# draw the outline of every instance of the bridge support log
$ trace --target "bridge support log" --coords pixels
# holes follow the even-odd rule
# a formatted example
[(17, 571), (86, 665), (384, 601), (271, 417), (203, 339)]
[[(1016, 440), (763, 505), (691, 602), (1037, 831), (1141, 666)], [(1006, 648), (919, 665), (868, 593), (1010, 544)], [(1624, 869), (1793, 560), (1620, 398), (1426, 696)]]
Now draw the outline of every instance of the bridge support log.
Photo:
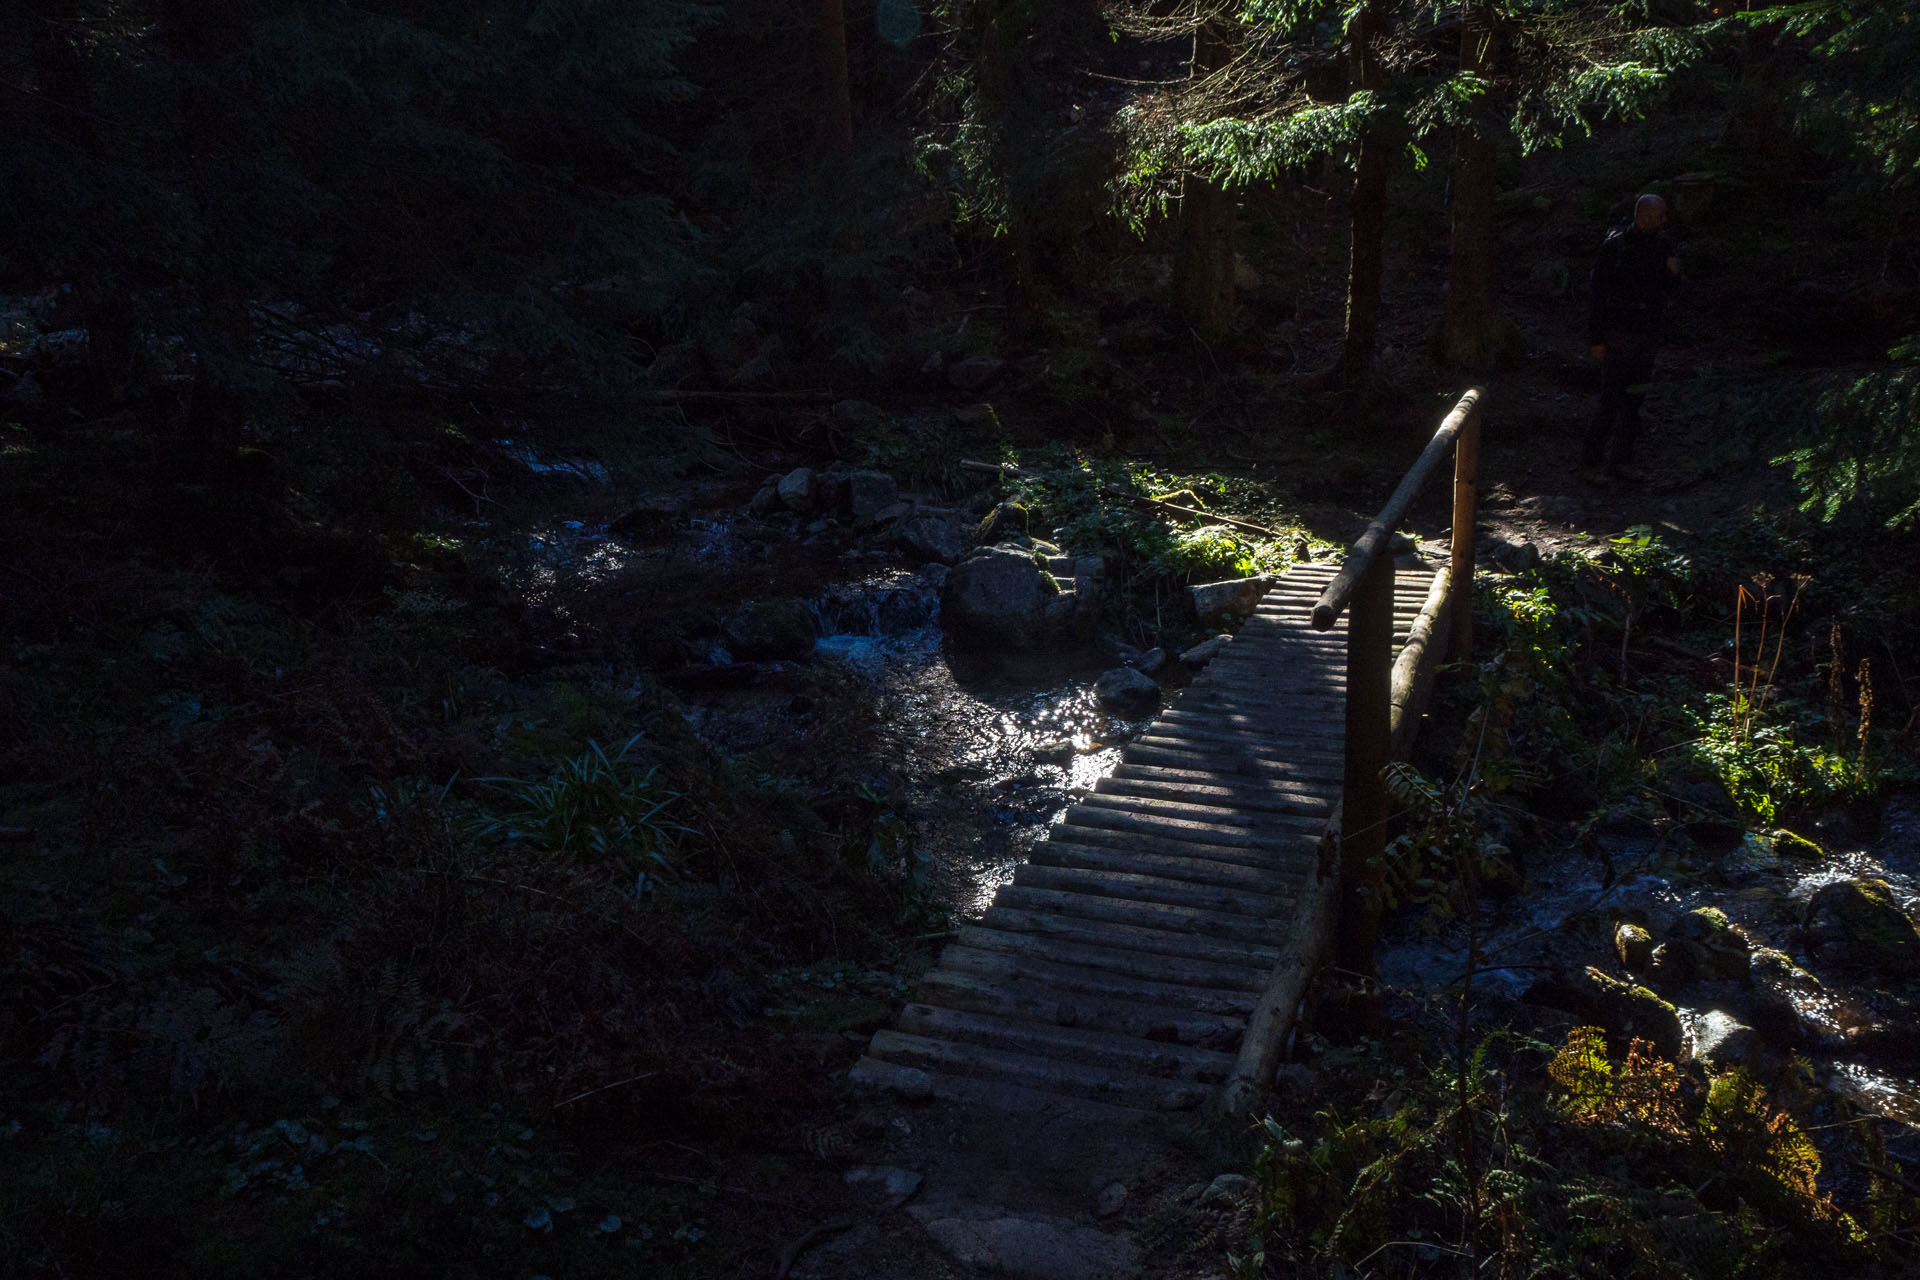
[(1346, 739), (1342, 808), (1340, 919), (1335, 937), (1336, 962), (1344, 969), (1369, 976), (1373, 973), (1379, 899), (1378, 888), (1385, 848), (1387, 797), (1382, 772), (1391, 761), (1391, 718), (1394, 566), (1391, 556), (1376, 556), (1361, 575), (1354, 592), (1349, 617), (1347, 676)]

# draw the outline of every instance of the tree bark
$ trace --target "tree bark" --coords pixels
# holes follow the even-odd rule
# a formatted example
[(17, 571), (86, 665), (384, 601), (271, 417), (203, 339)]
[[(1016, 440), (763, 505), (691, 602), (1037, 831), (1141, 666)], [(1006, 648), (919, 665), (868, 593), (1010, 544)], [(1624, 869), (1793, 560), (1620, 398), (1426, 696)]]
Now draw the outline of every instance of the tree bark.
[[(1175, 312), (1205, 340), (1224, 335), (1232, 320), (1234, 296), (1234, 224), (1237, 210), (1234, 196), (1219, 184), (1190, 173), (1182, 178), (1180, 212), (1172, 283)], [(1217, 13), (1207, 14), (1198, 5), (1190, 76), (1197, 81), (1227, 65), (1234, 55), (1230, 20)]]
[[(1443, 363), (1478, 370), (1489, 369), (1502, 355), (1505, 329), (1498, 311), (1495, 270), (1494, 215), (1494, 147), (1471, 125), (1457, 128), (1452, 172), (1451, 247), (1446, 306), (1440, 335), (1439, 354)], [(1463, 5), (1459, 66), (1462, 73), (1485, 73), (1489, 68), (1494, 16), (1490, 5), (1482, 1)]]
[[(1346, 333), (1341, 354), (1333, 372), (1333, 380), (1341, 386), (1353, 386), (1369, 370), (1376, 346), (1383, 267), (1383, 243), (1388, 174), (1388, 144), (1376, 135), (1364, 138), (1357, 152), (1351, 204), (1349, 286), (1347, 300)], [(1383, 20), (1370, 5), (1357, 12), (1351, 29), (1356, 89), (1378, 91), (1385, 76), (1376, 43), (1382, 32)]]
[(844, 0), (818, 0), (820, 36), (821, 114), (821, 136), (824, 150), (831, 159), (844, 164), (851, 159), (853, 135), (847, 52)]

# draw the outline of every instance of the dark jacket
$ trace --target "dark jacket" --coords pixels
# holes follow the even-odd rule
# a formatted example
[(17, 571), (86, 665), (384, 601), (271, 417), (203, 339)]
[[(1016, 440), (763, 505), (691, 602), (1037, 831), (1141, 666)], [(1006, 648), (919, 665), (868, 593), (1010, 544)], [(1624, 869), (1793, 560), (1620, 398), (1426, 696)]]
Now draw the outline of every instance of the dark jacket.
[(1667, 259), (1679, 257), (1679, 245), (1664, 231), (1644, 232), (1632, 225), (1612, 230), (1602, 247), (1591, 272), (1588, 342), (1600, 344), (1607, 329), (1624, 329), (1656, 338), (1660, 337), (1664, 302), (1679, 280), (1667, 267)]

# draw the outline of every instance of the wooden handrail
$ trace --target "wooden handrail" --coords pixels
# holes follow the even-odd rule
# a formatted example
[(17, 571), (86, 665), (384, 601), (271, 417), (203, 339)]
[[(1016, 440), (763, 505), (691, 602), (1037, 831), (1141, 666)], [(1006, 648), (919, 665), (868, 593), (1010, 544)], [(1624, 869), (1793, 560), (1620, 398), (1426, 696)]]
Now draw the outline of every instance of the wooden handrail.
[[(1412, 741), (1423, 691), (1416, 687), (1445, 646), (1462, 653), (1470, 642), (1478, 431), (1482, 391), (1469, 389), (1449, 413), (1381, 511), (1354, 544), (1341, 569), (1313, 608), (1312, 625), (1327, 631), (1349, 611), (1338, 915), (1335, 943), (1338, 963), (1350, 972), (1373, 972), (1380, 884), (1389, 813), (1383, 773), (1396, 754)], [(1451, 564), (1436, 584), (1414, 634), (1415, 659), (1401, 676), (1402, 726), (1397, 736), (1393, 728), (1396, 676), (1393, 650), (1395, 565), (1389, 547), (1395, 528), (1448, 452), (1457, 442)]]
[[(1389, 544), (1396, 527), (1453, 443), (1469, 426), (1476, 426), (1483, 392), (1476, 388), (1468, 390), (1444, 420), (1379, 514), (1354, 543), (1341, 568), (1312, 610), (1312, 624), (1316, 630), (1330, 630), (1350, 603), (1364, 573)], [(1455, 548), (1463, 542), (1456, 502)], [(1464, 542), (1470, 550), (1474, 528), (1470, 522), (1465, 527)], [(1466, 431), (1466, 435), (1477, 440), (1477, 431)]]

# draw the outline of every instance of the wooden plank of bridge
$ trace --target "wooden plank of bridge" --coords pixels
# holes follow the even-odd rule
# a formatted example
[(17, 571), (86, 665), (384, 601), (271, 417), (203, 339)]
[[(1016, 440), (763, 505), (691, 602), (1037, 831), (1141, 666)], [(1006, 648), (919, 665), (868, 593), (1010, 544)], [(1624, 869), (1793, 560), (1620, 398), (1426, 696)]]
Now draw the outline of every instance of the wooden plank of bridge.
[[(1272, 588), (1230, 646), (1124, 751), (1118, 767), (1066, 813), (977, 923), (963, 928), (891, 1028), (876, 1032), (854, 1080), (884, 1087), (908, 1067), (928, 1072), (937, 1093), (983, 1101), (1038, 1092), (1144, 1110), (1194, 1109), (1228, 1077), (1254, 1005), (1289, 949), (1289, 927), (1321, 867), (1321, 841), (1341, 793), (1346, 621), (1329, 633), (1311, 630), (1310, 611), (1337, 567), (1300, 564)], [(1395, 647), (1403, 644), (1433, 580), (1430, 571), (1402, 570), (1395, 585)]]

